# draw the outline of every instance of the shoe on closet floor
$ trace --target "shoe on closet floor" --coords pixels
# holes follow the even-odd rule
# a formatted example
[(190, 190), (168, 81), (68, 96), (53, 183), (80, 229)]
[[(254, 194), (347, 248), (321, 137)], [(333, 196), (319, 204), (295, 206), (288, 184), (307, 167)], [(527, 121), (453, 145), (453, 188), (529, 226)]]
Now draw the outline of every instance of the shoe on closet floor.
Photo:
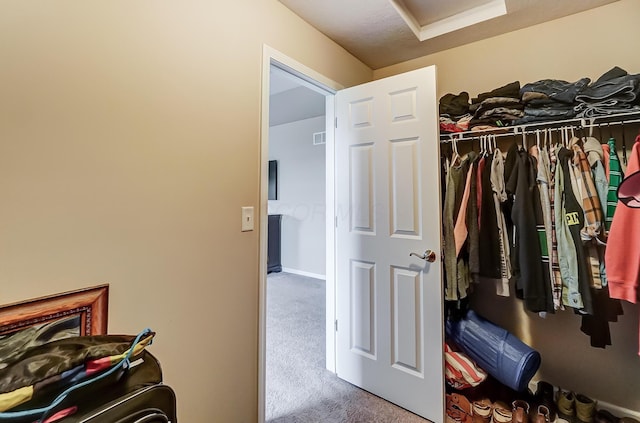
[(457, 422), (464, 423), (473, 423), (473, 414), (471, 402), (463, 395), (455, 393), (446, 395), (446, 414), (451, 418)]
[(610, 412), (607, 410), (599, 409), (601, 410), (597, 410), (594, 416), (594, 423), (619, 423), (620, 419), (620, 418), (614, 415)]
[(507, 404), (500, 401), (498, 401), (493, 404), (493, 409), (492, 416), (493, 418), (492, 423), (512, 423), (512, 413), (511, 409)]
[(558, 423), (572, 423), (575, 417), (575, 396), (573, 392), (567, 391), (559, 390), (557, 399), (556, 404), (557, 406), (558, 420), (562, 420)]
[(537, 389), (534, 396), (535, 400), (535, 404), (540, 405), (544, 405), (548, 409), (549, 415), (549, 421), (553, 423), (556, 419), (557, 413), (557, 408), (556, 404), (554, 400), (554, 387), (550, 383), (543, 381), (539, 381), (537, 385)]
[(490, 423), (492, 417), (493, 407), (491, 401), (488, 399), (483, 399), (472, 402), (473, 418), (473, 423)]
[(551, 420), (550, 415), (550, 411), (547, 406), (543, 405), (539, 405), (537, 408), (536, 412), (533, 414), (532, 419), (532, 423), (551, 423), (555, 420)]
[(577, 394), (575, 397), (575, 410), (577, 419), (582, 423), (593, 423), (594, 417), (596, 410), (596, 401), (593, 400), (585, 395), (581, 394)]
[(526, 401), (522, 400), (515, 400), (512, 404), (512, 423), (528, 423), (529, 405)]

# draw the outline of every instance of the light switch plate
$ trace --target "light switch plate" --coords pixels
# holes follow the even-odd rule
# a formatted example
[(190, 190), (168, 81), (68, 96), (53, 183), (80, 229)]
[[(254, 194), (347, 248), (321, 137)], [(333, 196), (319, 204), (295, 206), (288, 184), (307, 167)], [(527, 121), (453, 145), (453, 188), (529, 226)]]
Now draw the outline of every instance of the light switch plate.
[(251, 206), (241, 207), (242, 223), (242, 232), (249, 231), (254, 231), (254, 207)]

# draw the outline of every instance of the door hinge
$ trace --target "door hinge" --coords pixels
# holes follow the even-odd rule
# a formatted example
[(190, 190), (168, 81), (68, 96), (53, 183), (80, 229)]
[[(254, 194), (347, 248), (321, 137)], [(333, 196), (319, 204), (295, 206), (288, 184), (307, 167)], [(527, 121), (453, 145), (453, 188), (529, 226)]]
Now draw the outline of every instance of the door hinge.
[(334, 217), (335, 222), (335, 226), (337, 229), (338, 225), (338, 220), (337, 216)]
[(335, 323), (335, 330), (337, 333), (338, 329), (338, 320), (336, 319), (334, 323)]
[(338, 126), (338, 121), (336, 116), (335, 118), (335, 128), (339, 127)]

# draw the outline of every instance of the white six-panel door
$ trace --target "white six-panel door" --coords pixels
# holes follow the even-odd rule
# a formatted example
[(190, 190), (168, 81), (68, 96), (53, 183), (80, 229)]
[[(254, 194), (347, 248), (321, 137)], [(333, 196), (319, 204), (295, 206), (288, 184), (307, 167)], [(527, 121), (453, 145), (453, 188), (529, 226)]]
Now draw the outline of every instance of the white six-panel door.
[[(339, 91), (336, 96), (336, 301), (336, 369), (339, 377), (437, 423), (443, 423), (444, 403), (442, 292), (440, 249), (441, 237), (438, 117), (434, 66)], [(428, 249), (434, 250), (438, 258), (432, 263), (409, 255), (412, 251), (421, 255)]]

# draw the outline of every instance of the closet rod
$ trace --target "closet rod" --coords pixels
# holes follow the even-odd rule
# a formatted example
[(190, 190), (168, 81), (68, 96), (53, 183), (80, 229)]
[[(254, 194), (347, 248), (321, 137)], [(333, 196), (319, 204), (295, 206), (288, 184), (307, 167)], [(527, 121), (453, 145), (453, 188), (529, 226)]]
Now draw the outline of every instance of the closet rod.
[(448, 134), (451, 136), (447, 139), (441, 139), (439, 143), (449, 143), (454, 141), (477, 140), (484, 136), (492, 138), (506, 137), (508, 136), (512, 137), (518, 135), (522, 133), (506, 132), (504, 133), (496, 133), (494, 134), (480, 133), (472, 135), (469, 134), (465, 135), (456, 136), (456, 134)]
[(613, 122), (595, 123), (594, 123), (587, 125), (579, 125), (585, 128), (590, 128), (606, 126), (615, 125), (621, 125), (639, 123), (640, 119), (632, 119), (634, 120), (629, 120)]
[[(604, 118), (610, 119), (634, 116), (638, 116), (638, 112), (634, 113), (596, 116), (589, 118), (579, 118), (564, 120), (540, 122), (506, 127), (475, 131), (468, 131), (441, 135), (440, 143), (446, 143), (450, 142), (454, 139), (457, 141), (472, 140), (476, 140), (482, 136), (488, 135), (498, 137), (521, 135), (524, 131), (525, 135), (535, 134), (537, 130), (531, 130), (527, 131), (528, 128), (544, 126), (548, 127), (543, 129), (558, 130), (564, 127), (570, 126), (586, 128), (590, 128), (615, 125), (613, 126), (621, 125), (639, 123), (640, 119), (626, 120), (611, 122), (596, 123), (596, 120)], [(498, 132), (500, 131), (509, 131), (507, 132)], [(441, 138), (446, 136), (448, 138)]]

